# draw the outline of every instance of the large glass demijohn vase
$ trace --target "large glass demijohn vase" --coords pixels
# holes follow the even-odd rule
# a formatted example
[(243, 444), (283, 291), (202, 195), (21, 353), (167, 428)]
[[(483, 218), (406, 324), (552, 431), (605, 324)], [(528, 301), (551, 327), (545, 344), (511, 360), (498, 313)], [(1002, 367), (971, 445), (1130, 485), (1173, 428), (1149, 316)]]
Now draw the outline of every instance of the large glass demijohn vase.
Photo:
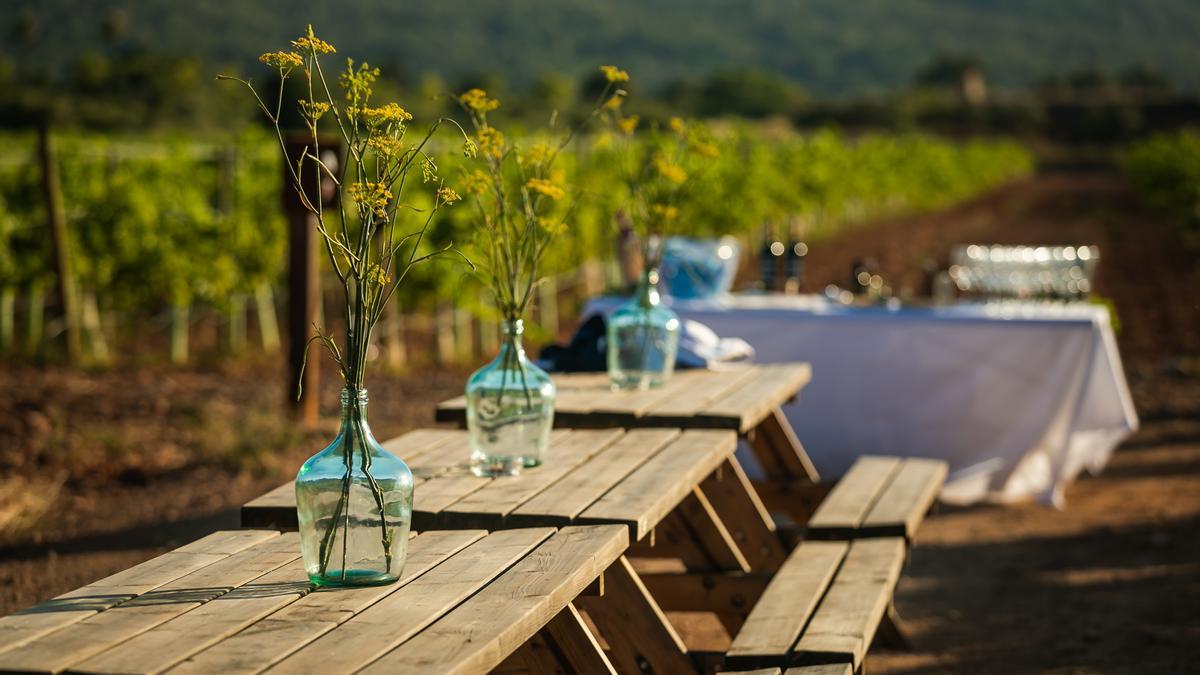
[(607, 349), (608, 371), (613, 387), (619, 389), (648, 389), (662, 386), (673, 374), (678, 346), (680, 327), (678, 316), (662, 303), (657, 269), (649, 268), (644, 273), (634, 296), (610, 315), (607, 328)]
[(541, 464), (547, 447), (553, 422), (556, 388), (549, 375), (526, 357), (522, 342), (523, 322), (519, 320), (502, 322), (500, 351), (495, 359), (471, 375), (466, 386), (467, 418), (471, 471), (480, 476), (516, 475), (523, 469)]
[(303, 560), (309, 580), (320, 586), (354, 586), (392, 583), (399, 578), (405, 564), (413, 504), (413, 476), (408, 466), (376, 441), (367, 422), (367, 390), (346, 388), (341, 393), (341, 428), (331, 444), (303, 464), (295, 481), (297, 508)]

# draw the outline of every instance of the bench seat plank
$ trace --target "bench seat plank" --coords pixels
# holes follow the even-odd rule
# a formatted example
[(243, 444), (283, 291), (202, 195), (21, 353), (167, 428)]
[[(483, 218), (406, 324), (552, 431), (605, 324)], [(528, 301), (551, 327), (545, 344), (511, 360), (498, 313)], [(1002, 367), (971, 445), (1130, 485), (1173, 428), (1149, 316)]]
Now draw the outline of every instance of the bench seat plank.
[(771, 581), (733, 642), (726, 656), (726, 669), (731, 670), (779, 666), (846, 664), (857, 672), (892, 600), (906, 552), (905, 540), (899, 536), (843, 542), (805, 542), (795, 549), (777, 576)]
[(892, 599), (906, 552), (904, 538), (891, 537), (852, 541), (842, 567), (816, 613), (805, 629), (794, 650), (799, 663), (818, 663), (843, 660), (844, 655), (851, 655), (850, 663), (855, 670), (859, 668)]
[(861, 538), (901, 536), (911, 541), (925, 516), (932, 506), (947, 476), (947, 462), (932, 459), (862, 456), (833, 488), (809, 520), (806, 535), (809, 539), (842, 540)]
[(727, 653), (729, 660), (751, 666), (762, 664), (780, 663), (797, 639), (832, 581), (849, 548), (845, 542), (803, 542), (791, 554), (770, 582), (737, 635)]
[(902, 536), (911, 540), (924, 516), (930, 509), (947, 476), (949, 466), (944, 461), (925, 459), (907, 459), (895, 474), (891, 482), (863, 520), (862, 529), (880, 536)]

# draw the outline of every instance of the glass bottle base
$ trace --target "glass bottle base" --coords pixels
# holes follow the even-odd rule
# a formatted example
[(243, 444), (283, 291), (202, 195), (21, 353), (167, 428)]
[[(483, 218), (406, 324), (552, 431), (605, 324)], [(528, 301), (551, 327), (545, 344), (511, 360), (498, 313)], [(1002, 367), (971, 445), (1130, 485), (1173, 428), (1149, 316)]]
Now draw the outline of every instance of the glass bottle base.
[(470, 467), (472, 473), (477, 476), (486, 477), (514, 476), (520, 474), (523, 468), (536, 466), (541, 463), (533, 458), (518, 456), (487, 456), (473, 453), (471, 458)]
[(323, 587), (347, 587), (388, 585), (397, 581), (399, 577), (393, 574), (384, 573), (372, 570), (350, 569), (345, 572), (344, 579), (341, 570), (330, 570), (324, 575), (308, 574), (309, 579), (313, 584)]
[(611, 378), (611, 387), (615, 390), (646, 390), (662, 387), (667, 378), (662, 372), (648, 372), (625, 371), (618, 373), (612, 373)]

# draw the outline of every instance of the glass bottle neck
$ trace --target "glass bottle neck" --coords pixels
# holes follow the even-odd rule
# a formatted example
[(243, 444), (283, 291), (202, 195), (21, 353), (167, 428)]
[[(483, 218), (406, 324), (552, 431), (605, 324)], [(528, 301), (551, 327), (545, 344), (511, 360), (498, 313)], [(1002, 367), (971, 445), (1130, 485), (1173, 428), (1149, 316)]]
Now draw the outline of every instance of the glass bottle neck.
[(341, 424), (343, 428), (350, 424), (365, 424), (367, 417), (368, 393), (366, 389), (359, 389), (343, 388), (341, 395)]
[(661, 300), (661, 295), (659, 287), (659, 282), (660, 276), (657, 268), (647, 268), (643, 273), (636, 292), (635, 297), (639, 304), (645, 307), (648, 307), (660, 304)]
[(503, 320), (501, 324), (501, 334), (500, 355), (501, 359), (525, 359), (525, 352), (523, 346), (523, 319)]

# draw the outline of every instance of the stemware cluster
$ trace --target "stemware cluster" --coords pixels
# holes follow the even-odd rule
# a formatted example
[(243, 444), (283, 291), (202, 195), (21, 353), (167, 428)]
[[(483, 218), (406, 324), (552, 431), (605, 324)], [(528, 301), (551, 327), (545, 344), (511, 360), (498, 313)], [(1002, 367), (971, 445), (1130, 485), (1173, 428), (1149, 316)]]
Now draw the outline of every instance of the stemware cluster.
[(1079, 300), (1087, 298), (1094, 286), (1094, 275), (1100, 260), (1100, 252), (1096, 246), (1016, 246), (971, 244), (956, 247), (951, 254), (950, 276), (961, 292), (988, 298), (1006, 298), (1068, 300)]

